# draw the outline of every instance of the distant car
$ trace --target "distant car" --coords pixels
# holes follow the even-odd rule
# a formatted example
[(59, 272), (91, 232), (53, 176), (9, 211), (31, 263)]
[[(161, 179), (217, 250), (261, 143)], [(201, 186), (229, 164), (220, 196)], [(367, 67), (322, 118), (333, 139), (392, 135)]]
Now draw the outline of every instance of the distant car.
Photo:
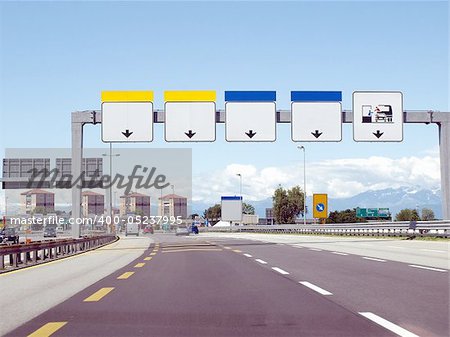
[(44, 238), (47, 237), (57, 237), (57, 235), (56, 228), (54, 227), (46, 227), (43, 234)]
[(19, 236), (17, 233), (15, 228), (10, 227), (8, 228), (3, 228), (0, 233), (0, 243), (9, 244), (19, 244)]
[(176, 230), (176, 236), (184, 235), (188, 236), (190, 233), (188, 228), (184, 227), (178, 227)]
[(147, 225), (144, 229), (143, 232), (146, 233), (154, 234), (154, 231), (152, 226), (151, 225)]
[(64, 231), (63, 227), (57, 227), (56, 230), (57, 233), (62, 234), (64, 233)]

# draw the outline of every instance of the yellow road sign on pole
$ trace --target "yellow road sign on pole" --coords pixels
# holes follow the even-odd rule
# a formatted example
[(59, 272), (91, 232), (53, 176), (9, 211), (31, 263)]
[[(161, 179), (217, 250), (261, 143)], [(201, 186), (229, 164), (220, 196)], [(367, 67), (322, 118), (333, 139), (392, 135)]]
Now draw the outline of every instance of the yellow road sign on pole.
[(313, 217), (323, 219), (328, 217), (328, 198), (327, 194), (313, 194)]

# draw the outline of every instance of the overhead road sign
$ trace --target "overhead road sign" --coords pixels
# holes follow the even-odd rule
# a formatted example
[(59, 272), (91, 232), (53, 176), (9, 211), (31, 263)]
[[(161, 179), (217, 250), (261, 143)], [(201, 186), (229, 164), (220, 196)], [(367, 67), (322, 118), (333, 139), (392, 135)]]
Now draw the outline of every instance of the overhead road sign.
[(242, 221), (242, 196), (221, 196), (221, 221)]
[(321, 219), (328, 218), (328, 195), (326, 194), (313, 194), (313, 217)]
[(153, 139), (153, 91), (103, 91), (101, 95), (102, 103), (102, 142), (151, 142)]
[(372, 91), (357, 91), (353, 93), (353, 137), (355, 141), (382, 142), (397, 142), (403, 140), (403, 100), (402, 93), (397, 91), (388, 91), (384, 92)]
[(276, 91), (225, 91), (225, 136), (227, 141), (232, 142), (254, 142), (263, 141), (270, 142), (276, 140)]
[(216, 108), (215, 104), (216, 96), (216, 91), (167, 91), (164, 93), (165, 103), (165, 121), (164, 125), (165, 131), (165, 140), (168, 142), (213, 142), (216, 138)]
[(291, 120), (291, 133), (293, 141), (338, 142), (342, 140), (342, 108), (341, 104), (342, 96), (342, 92), (338, 91), (291, 91), (291, 111), (292, 115)]

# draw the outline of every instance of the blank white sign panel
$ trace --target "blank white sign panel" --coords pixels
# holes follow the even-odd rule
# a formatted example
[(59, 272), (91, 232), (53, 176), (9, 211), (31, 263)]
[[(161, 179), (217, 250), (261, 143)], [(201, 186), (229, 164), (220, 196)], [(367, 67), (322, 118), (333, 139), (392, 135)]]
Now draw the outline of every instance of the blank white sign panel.
[(241, 221), (242, 219), (242, 199), (238, 197), (222, 197), (221, 200), (221, 220), (224, 221)]
[(153, 140), (153, 104), (150, 102), (104, 102), (102, 105), (102, 142), (149, 142)]
[(291, 106), (292, 116), (291, 126), (292, 130), (292, 141), (337, 142), (342, 140), (342, 110), (340, 102), (293, 102)]
[(246, 142), (264, 141), (269, 142), (276, 140), (276, 106), (275, 102), (228, 102), (225, 104), (226, 124), (226, 140), (231, 142), (235, 141)]
[(165, 102), (165, 140), (168, 142), (213, 142), (216, 138), (216, 108), (214, 102)]

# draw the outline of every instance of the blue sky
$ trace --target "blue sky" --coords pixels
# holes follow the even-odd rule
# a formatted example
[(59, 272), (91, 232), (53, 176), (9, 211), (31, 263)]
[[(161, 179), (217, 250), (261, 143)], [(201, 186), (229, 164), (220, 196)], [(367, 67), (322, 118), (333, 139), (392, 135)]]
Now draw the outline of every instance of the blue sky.
[[(279, 2), (4, 2), (0, 3), (1, 70), (0, 81), (1, 137), (0, 151), (14, 147), (70, 147), (70, 113), (75, 110), (100, 109), (100, 91), (105, 90), (155, 90), (155, 108), (163, 108), (163, 90), (217, 90), (217, 108), (224, 108), (223, 91), (228, 90), (277, 90), (277, 109), (289, 109), (290, 90), (338, 90), (343, 92), (343, 109), (351, 109), (351, 95), (354, 90), (401, 90), (404, 95), (404, 107), (407, 111), (428, 109), (449, 111), (448, 60), (448, 2), (423, 1)], [(314, 168), (330, 162), (330, 170), (321, 172), (325, 176), (311, 176), (311, 187), (336, 195), (350, 182), (359, 184), (351, 193), (384, 186), (397, 178), (394, 171), (385, 181), (381, 174), (378, 181), (368, 184), (361, 177), (365, 159), (377, 157), (379, 166), (405, 164), (404, 184), (434, 187), (440, 183), (434, 172), (438, 166), (429, 164), (437, 157), (438, 138), (436, 125), (406, 125), (403, 143), (355, 143), (352, 139), (351, 125), (344, 125), (343, 141), (339, 143), (306, 143), (308, 161)], [(270, 192), (258, 189), (258, 181), (264, 178), (263, 170), (270, 168), (289, 176), (286, 180), (280, 176), (279, 181), (286, 185), (302, 182), (301, 176), (287, 174), (302, 169), (302, 155), (291, 140), (290, 125), (278, 125), (277, 142), (257, 144), (229, 144), (224, 139), (224, 125), (218, 125), (217, 141), (212, 144), (168, 144), (164, 142), (162, 125), (155, 125), (155, 142), (141, 145), (121, 145), (116, 147), (192, 147), (194, 182), (204, 183), (198, 190), (199, 199), (215, 199), (219, 193), (231, 192), (236, 189), (235, 171), (249, 173), (245, 183), (249, 198), (254, 188), (259, 199)], [(322, 182), (330, 180), (338, 174), (331, 169), (345, 170), (352, 161), (361, 163), (358, 175), (347, 177), (338, 188)], [(108, 147), (100, 141), (101, 126), (86, 126), (84, 147)], [(217, 186), (217, 194), (208, 193), (209, 186), (223, 179), (231, 180), (222, 190)], [(422, 173), (418, 179), (407, 166), (414, 162)]]

